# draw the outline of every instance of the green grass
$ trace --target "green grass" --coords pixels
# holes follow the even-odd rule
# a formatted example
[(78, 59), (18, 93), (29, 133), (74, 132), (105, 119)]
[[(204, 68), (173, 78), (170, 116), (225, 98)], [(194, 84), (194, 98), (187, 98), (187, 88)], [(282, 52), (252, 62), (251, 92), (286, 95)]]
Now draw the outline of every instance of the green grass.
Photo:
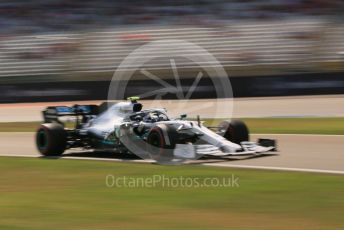
[(41, 122), (0, 122), (0, 132), (34, 132), (38, 127), (40, 123)]
[[(249, 128), (251, 133), (272, 133), (279, 134), (277, 133), (288, 134), (333, 134), (344, 135), (344, 120), (343, 116), (338, 118), (244, 118), (241, 120), (245, 121)], [(0, 132), (34, 132), (37, 128), (40, 123), (38, 122), (11, 122), (9, 123), (0, 123)], [(205, 119), (206, 123), (204, 124), (209, 125), (216, 126), (222, 120), (210, 119)]]
[[(42, 122), (0, 122), (0, 132), (35, 132), (41, 123)], [(72, 124), (70, 123), (68, 123), (68, 127), (72, 128)]]
[[(249, 128), (251, 133), (263, 133), (286, 134), (329, 134), (344, 135), (344, 118), (340, 117), (341, 118), (245, 118), (241, 119), (246, 123)], [(222, 121), (221, 120), (207, 119), (205, 124), (211, 125), (215, 125)]]
[[(231, 169), (199, 166), (168, 166), (124, 163), (66, 160), (15, 158), (0, 157), (0, 229), (162, 229), (186, 228), (193, 229), (344, 229), (344, 198), (344, 177), (332, 175)], [(162, 175), (166, 177), (203, 178), (207, 177), (220, 178), (235, 176), (239, 178), (239, 187), (181, 187), (169, 188), (160, 186), (131, 188), (115, 187), (110, 188), (105, 185), (105, 178), (108, 173), (117, 177), (126, 176), (132, 178)]]

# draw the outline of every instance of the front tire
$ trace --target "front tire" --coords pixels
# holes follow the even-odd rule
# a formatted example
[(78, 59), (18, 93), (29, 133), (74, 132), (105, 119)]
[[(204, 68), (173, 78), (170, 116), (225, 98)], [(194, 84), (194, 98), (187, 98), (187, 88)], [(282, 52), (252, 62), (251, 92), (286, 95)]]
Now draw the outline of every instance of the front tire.
[(219, 131), (224, 133), (223, 137), (224, 137), (228, 140), (234, 143), (239, 144), (244, 141), (249, 141), (249, 131), (246, 125), (243, 121), (237, 120), (236, 120), (229, 121), (223, 121), (219, 126)]
[(157, 161), (161, 163), (167, 163), (173, 160), (174, 154), (173, 156), (173, 151), (176, 145), (178, 136), (176, 131), (174, 127), (166, 125), (167, 124), (159, 124), (151, 129), (148, 134), (147, 139), (147, 150), (149, 153), (152, 159)]
[(36, 136), (36, 145), (38, 150), (42, 155), (47, 156), (60, 156), (65, 151), (67, 142), (67, 134), (62, 125), (55, 123), (45, 123), (47, 124), (43, 124), (37, 129)]

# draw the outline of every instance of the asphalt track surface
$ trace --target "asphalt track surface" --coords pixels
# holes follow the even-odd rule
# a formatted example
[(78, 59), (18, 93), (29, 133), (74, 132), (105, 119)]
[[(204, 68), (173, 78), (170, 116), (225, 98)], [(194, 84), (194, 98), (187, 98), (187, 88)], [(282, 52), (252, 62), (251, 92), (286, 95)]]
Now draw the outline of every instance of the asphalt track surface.
[[(240, 118), (241, 117), (326, 117), (344, 116), (344, 95), (331, 95), (323, 96), (306, 96), (284, 97), (252, 98), (244, 98), (234, 99), (233, 104), (233, 112), (232, 117)], [(0, 104), (0, 122), (38, 121), (42, 119), (41, 112), (46, 106), (61, 105), (88, 104), (99, 104), (101, 101), (90, 101), (86, 102), (65, 102), (43, 103), (17, 104)], [(225, 113), (214, 113), (207, 105), (215, 102), (222, 106), (228, 106), (228, 100), (220, 100), (208, 99), (206, 100), (195, 100), (185, 101), (186, 107), (197, 109), (193, 112), (188, 113), (189, 117), (194, 117), (198, 114), (205, 118), (227, 118), (231, 117), (231, 114)], [(177, 109), (181, 102), (176, 100), (161, 102), (161, 106), (167, 109), (172, 116), (176, 116), (186, 112), (181, 109)], [(151, 102), (141, 101), (145, 105), (151, 105)]]
[[(270, 156), (239, 159), (232, 158), (228, 159), (209, 159), (190, 162), (192, 164), (203, 164), (215, 166), (228, 167), (255, 168), (277, 170), (334, 173), (344, 174), (344, 136), (328, 135), (277, 135), (253, 135), (252, 140), (261, 137), (273, 138), (278, 140), (278, 144), (279, 154), (275, 156)], [(344, 116), (344, 95), (328, 96), (310, 96), (261, 98), (245, 98), (235, 99), (233, 105), (233, 117), (329, 117)], [(0, 122), (37, 121), (41, 120), (41, 112), (46, 106), (61, 105), (86, 104), (99, 104), (99, 101), (92, 101), (88, 102), (65, 102), (43, 103), (17, 104), (0, 104)], [(16, 156), (39, 157), (34, 145), (34, 133), (14, 133), (0, 133), (0, 155), (5, 156)], [(112, 153), (105, 153), (85, 151), (67, 151), (62, 158), (76, 159), (80, 159), (146, 162), (138, 159)], [(163, 106), (175, 115), (184, 112), (176, 110), (176, 100), (168, 103), (164, 103)], [(190, 107), (200, 107), (206, 103), (214, 102), (214, 100), (193, 100), (187, 102)], [(214, 113), (209, 113), (209, 108), (204, 108), (197, 112), (203, 117), (213, 117)], [(219, 117), (228, 117), (228, 114), (215, 114)], [(226, 101), (220, 101), (226, 107)]]
[[(188, 163), (192, 164), (202, 164), (214, 166), (244, 168), (264, 169), (294, 171), (312, 172), (327, 173), (344, 174), (344, 152), (343, 150), (344, 136), (334, 135), (281, 135), (273, 134), (269, 135), (252, 135), (250, 139), (254, 140), (259, 137), (274, 138), (278, 140), (278, 155), (271, 156), (244, 158), (210, 159), (202, 159)], [(12, 133), (0, 133), (0, 156), (40, 157), (34, 145), (34, 133), (24, 132), (14, 132)], [(113, 153), (107, 153), (87, 151), (72, 151), (68, 150), (63, 156), (63, 158), (72, 159), (103, 160), (117, 161), (140, 162), (150, 163), (150, 161), (144, 161), (134, 157), (130, 157)]]

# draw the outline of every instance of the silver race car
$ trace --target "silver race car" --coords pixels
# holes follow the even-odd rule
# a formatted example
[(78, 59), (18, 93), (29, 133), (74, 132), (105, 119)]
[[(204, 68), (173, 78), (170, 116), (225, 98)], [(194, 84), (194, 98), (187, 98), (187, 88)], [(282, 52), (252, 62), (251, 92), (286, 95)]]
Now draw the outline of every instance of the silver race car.
[[(240, 120), (224, 121), (215, 127), (204, 127), (198, 116), (197, 120), (186, 120), (186, 115), (182, 115), (178, 118), (173, 119), (168, 116), (165, 109), (143, 109), (138, 97), (131, 97), (125, 102), (111, 103), (105, 102), (100, 105), (84, 105), (47, 107), (43, 112), (44, 122), (38, 129), (36, 135), (36, 145), (41, 154), (47, 156), (57, 156), (62, 154), (66, 149), (77, 148), (90, 149), (106, 151), (114, 151), (131, 154), (135, 154), (144, 159), (151, 159), (162, 162), (185, 159), (195, 159), (205, 156), (223, 157), (228, 156), (259, 155), (274, 154), (276, 146), (275, 140), (267, 139), (259, 139), (257, 143), (249, 141), (249, 132), (247, 126)], [(68, 129), (72, 120), (74, 126)]]

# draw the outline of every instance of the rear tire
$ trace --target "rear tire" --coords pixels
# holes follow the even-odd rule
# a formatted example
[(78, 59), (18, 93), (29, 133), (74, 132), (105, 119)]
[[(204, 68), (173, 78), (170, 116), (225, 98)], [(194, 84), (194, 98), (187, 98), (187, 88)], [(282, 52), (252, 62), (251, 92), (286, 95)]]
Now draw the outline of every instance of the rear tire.
[(147, 150), (149, 153), (152, 159), (157, 161), (161, 163), (167, 163), (173, 160), (174, 154), (173, 156), (173, 151), (176, 145), (178, 136), (177, 132), (174, 127), (163, 124), (159, 124), (151, 129), (147, 137)]
[(224, 134), (223, 136), (228, 140), (234, 143), (239, 144), (244, 141), (249, 141), (249, 131), (246, 125), (243, 121), (237, 120), (233, 120), (231, 121), (224, 121), (219, 125), (219, 129), (223, 131), (224, 129)]
[(59, 156), (64, 152), (66, 148), (67, 138), (67, 134), (62, 125), (55, 123), (45, 123), (47, 124), (42, 124), (38, 129), (36, 135), (36, 145), (38, 150), (42, 155), (47, 156)]

